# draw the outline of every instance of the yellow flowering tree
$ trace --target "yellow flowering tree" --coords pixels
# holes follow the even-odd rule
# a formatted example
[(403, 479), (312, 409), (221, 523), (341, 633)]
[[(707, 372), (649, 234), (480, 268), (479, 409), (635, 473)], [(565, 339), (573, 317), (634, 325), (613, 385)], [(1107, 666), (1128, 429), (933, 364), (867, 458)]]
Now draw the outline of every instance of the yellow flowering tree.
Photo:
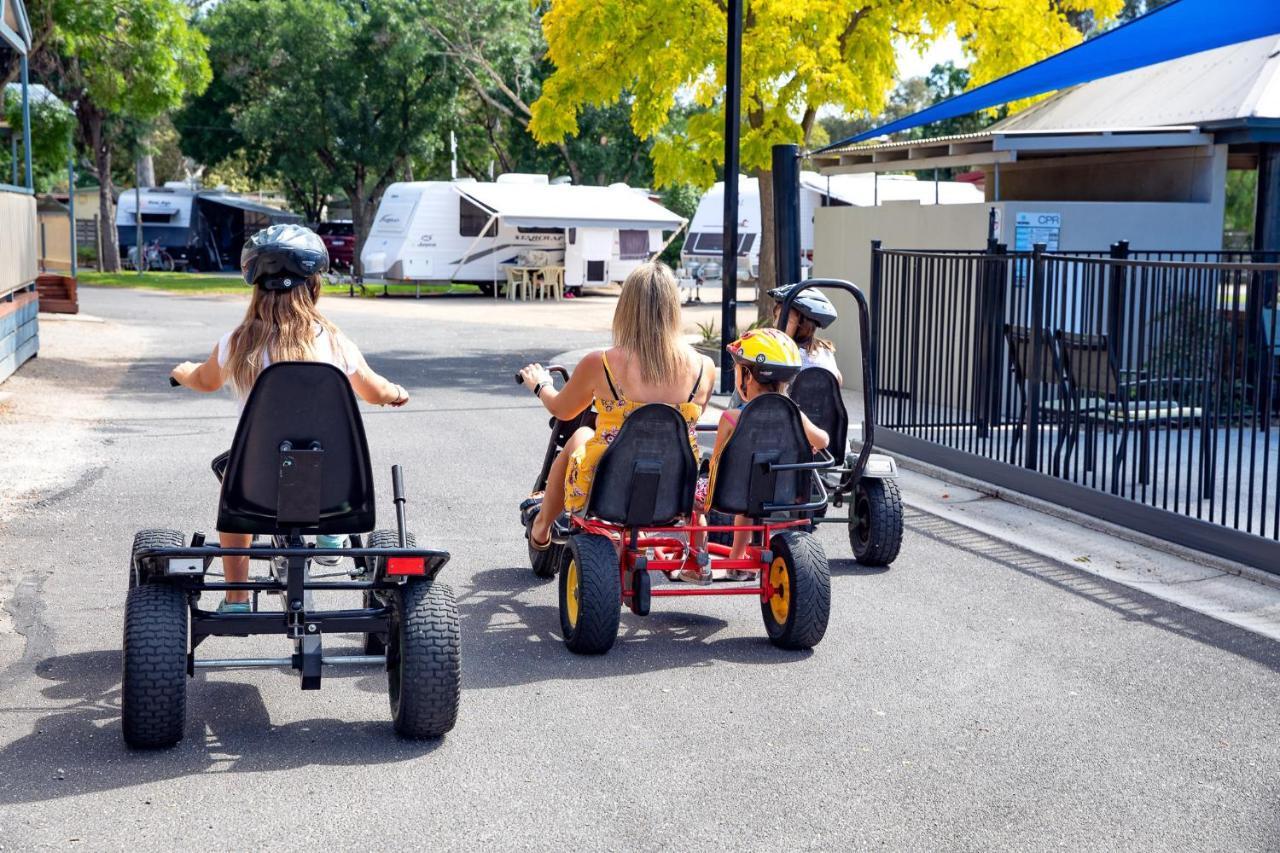
[[(769, 171), (771, 146), (782, 142), (810, 145), (819, 109), (826, 106), (850, 112), (879, 113), (896, 82), (899, 44), (922, 50), (952, 29), (970, 56), (971, 85), (979, 85), (1079, 43), (1082, 29), (1105, 24), (1123, 9), (1124, 0), (744, 0), (741, 157), (744, 170), (760, 178), (763, 229), (760, 265), (761, 292), (773, 283), (772, 203)], [(578, 133), (577, 117), (587, 105), (604, 106), (626, 99), (636, 136), (655, 139), (652, 151), (655, 179), (660, 186), (686, 182), (709, 187), (723, 158), (723, 106), (726, 12), (723, 0), (548, 0), (541, 22), (553, 71), (532, 107), (530, 129), (539, 143), (554, 144)], [(690, 99), (703, 109), (675, 127), (670, 123), (678, 99)]]

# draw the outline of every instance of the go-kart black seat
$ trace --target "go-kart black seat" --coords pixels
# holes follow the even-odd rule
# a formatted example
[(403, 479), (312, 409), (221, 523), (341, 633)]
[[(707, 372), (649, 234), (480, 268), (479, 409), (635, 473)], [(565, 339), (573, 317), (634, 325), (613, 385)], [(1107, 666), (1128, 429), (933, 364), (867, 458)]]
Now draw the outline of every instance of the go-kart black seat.
[(829, 447), (838, 454), (842, 454), (846, 446), (848, 427), (848, 417), (838, 381), (833, 373), (823, 367), (809, 367), (800, 371), (792, 381), (788, 389), (788, 395), (815, 425), (827, 432), (830, 440)]
[[(848, 416), (838, 382), (834, 374), (822, 367), (809, 367), (800, 371), (790, 384), (788, 394), (806, 416), (818, 427), (826, 431), (829, 437), (829, 448), (838, 461), (843, 461), (847, 450)], [(832, 485), (839, 484), (841, 475), (823, 471), (825, 481)]]
[(809, 500), (811, 470), (766, 471), (766, 463), (785, 464), (810, 463), (815, 459), (803, 428), (800, 410), (791, 398), (774, 393), (762, 395), (749, 402), (742, 411), (737, 424), (718, 461), (713, 491), (708, 500), (713, 509), (728, 514), (740, 514), (756, 519), (772, 514), (765, 505), (778, 507), (804, 504)]
[(691, 514), (698, 468), (690, 446), (688, 426), (676, 408), (662, 404), (650, 404), (640, 407), (625, 419), (619, 432), (601, 457), (594, 475), (586, 509), (586, 515), (630, 527), (649, 527), (664, 526)]
[(361, 418), (348, 378), (335, 366), (316, 362), (283, 362), (270, 365), (257, 377), (240, 418), (224, 472), (216, 529), (224, 532), (268, 535), (277, 533), (324, 534), (364, 533), (375, 526), (375, 498), (369, 453)]

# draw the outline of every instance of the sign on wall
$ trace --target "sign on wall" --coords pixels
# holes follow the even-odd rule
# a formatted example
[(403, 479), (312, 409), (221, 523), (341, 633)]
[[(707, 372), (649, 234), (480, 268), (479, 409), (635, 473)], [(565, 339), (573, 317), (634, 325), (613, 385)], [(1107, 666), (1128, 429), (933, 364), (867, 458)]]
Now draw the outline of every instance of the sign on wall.
[(1056, 251), (1059, 247), (1059, 241), (1061, 226), (1061, 213), (1052, 213), (1018, 212), (1015, 217), (1014, 230), (1014, 251), (1023, 252), (1030, 252), (1036, 244), (1044, 244), (1049, 251)]

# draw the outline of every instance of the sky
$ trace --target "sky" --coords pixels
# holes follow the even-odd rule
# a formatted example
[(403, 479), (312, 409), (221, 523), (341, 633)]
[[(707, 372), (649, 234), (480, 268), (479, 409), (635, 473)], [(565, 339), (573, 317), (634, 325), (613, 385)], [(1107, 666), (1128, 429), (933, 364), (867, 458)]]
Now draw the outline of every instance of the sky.
[(960, 66), (967, 65), (959, 39), (950, 30), (944, 37), (936, 41), (923, 55), (904, 43), (900, 44), (898, 50), (898, 79), (903, 80), (914, 77), (927, 75), (934, 65), (951, 61)]

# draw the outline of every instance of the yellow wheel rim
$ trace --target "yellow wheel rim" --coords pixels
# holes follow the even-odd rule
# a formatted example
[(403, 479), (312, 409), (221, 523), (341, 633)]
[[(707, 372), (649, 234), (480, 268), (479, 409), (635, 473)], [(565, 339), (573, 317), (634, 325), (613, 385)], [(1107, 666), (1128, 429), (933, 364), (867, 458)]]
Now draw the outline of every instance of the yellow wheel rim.
[(580, 589), (579, 570), (575, 560), (571, 560), (566, 571), (566, 586), (565, 603), (567, 619), (571, 627), (576, 627), (579, 616), (580, 600)]
[(770, 583), (774, 592), (770, 601), (771, 610), (774, 620), (780, 625), (785, 625), (789, 614), (791, 593), (789, 573), (786, 562), (782, 557), (776, 557), (770, 567)]

